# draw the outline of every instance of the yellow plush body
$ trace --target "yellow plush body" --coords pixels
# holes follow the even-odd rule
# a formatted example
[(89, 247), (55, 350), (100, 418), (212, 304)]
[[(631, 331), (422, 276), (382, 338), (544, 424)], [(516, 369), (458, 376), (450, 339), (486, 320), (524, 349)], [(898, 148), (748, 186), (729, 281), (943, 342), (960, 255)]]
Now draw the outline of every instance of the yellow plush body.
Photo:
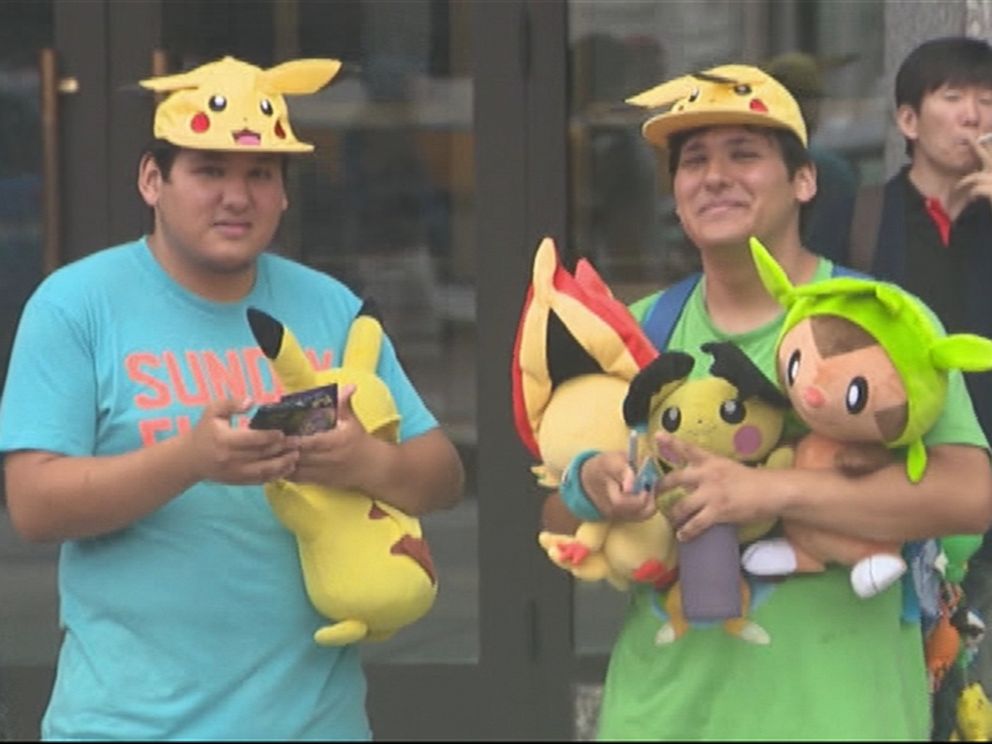
[[(702, 348), (715, 357), (708, 376), (690, 379), (694, 363), (692, 355), (677, 351), (663, 352), (634, 378), (624, 404), (626, 424), (646, 428), (645, 443), (650, 456), (666, 469), (674, 467), (670, 459), (655, 446), (655, 434), (662, 431), (715, 454), (748, 464), (782, 468), (792, 466), (793, 448), (780, 444), (788, 402), (739, 348), (728, 342), (705, 344)], [(756, 644), (767, 644), (770, 639), (762, 628), (747, 618), (751, 593), (746, 581), (740, 576), (740, 615), (722, 621), (723, 628), (729, 634)], [(657, 633), (656, 644), (672, 643), (691, 627), (683, 609), (682, 580), (672, 586), (663, 602), (670, 620)], [(773, 520), (738, 525), (737, 537), (740, 544), (752, 541), (768, 532), (774, 524)], [(671, 489), (656, 495), (660, 513), (665, 515), (684, 494), (680, 489)], [(735, 560), (733, 571), (740, 573)]]
[(992, 705), (980, 683), (974, 682), (965, 687), (959, 695), (957, 706), (956, 726), (950, 737), (951, 741), (992, 741)]
[[(265, 485), (266, 496), (276, 516), (296, 537), (306, 591), (314, 607), (333, 622), (315, 631), (314, 639), (321, 645), (342, 645), (364, 640), (383, 640), (427, 613), (436, 598), (437, 585), (433, 564), (418, 520), (385, 503), (360, 492), (278, 480)], [(391, 443), (398, 440), (399, 415), (387, 386), (375, 373), (383, 336), (381, 324), (370, 315), (359, 314), (351, 327), (340, 367), (315, 372), (292, 332), (270, 316), (253, 309), (248, 316), (255, 336), (287, 392), (295, 392), (333, 383), (357, 385), (350, 403), (357, 418), (368, 432)]]
[[(514, 411), (518, 434), (540, 463), (531, 468), (541, 485), (557, 489), (564, 471), (575, 456), (586, 449), (626, 450), (629, 435), (621, 410), (631, 378), (657, 353), (624, 304), (617, 300), (589, 263), (580, 259), (573, 275), (563, 268), (551, 239), (543, 240), (535, 255), (532, 281), (519, 324), (513, 359)], [(605, 580), (622, 590), (633, 581), (655, 584), (668, 578), (675, 551), (674, 534), (666, 518), (659, 513), (643, 523), (582, 522), (573, 535), (541, 530), (537, 540), (554, 564), (585, 581)]]

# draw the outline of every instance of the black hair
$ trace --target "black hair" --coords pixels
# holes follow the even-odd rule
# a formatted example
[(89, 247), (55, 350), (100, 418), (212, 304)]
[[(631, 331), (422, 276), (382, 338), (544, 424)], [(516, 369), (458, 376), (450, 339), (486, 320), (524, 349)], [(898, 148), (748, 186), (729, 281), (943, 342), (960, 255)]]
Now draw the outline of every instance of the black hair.
[[(795, 132), (785, 128), (744, 125), (743, 128), (764, 136), (776, 143), (786, 168), (789, 179), (792, 180), (801, 167), (810, 166), (815, 167), (811, 154)], [(682, 148), (690, 138), (713, 127), (705, 126), (676, 132), (670, 135), (668, 142), (668, 167), (669, 175), (673, 180), (678, 167)], [(801, 234), (804, 234), (806, 223), (816, 197), (801, 205), (799, 212), (799, 226)]]
[[(985, 40), (960, 36), (931, 39), (917, 46), (904, 60), (898, 69), (895, 81), (895, 100), (896, 108), (906, 104), (919, 114), (923, 98), (944, 85), (959, 86), (975, 86), (992, 88), (992, 46)], [(912, 156), (912, 142), (906, 139), (906, 154)]]
[[(147, 155), (151, 157), (162, 174), (164, 180), (169, 181), (172, 167), (178, 154), (184, 148), (162, 139), (154, 139), (145, 145), (142, 151), (142, 158)], [(289, 157), (283, 153), (280, 160), (283, 182), (287, 180), (288, 173)]]

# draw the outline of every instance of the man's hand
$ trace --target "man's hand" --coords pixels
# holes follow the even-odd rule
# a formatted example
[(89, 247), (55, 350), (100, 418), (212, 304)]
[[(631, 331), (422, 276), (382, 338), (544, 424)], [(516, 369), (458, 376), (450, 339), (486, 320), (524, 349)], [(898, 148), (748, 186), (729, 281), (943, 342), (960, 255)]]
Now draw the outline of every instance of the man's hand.
[(191, 433), (188, 449), (197, 479), (229, 484), (261, 484), (267, 481), (287, 476), (295, 468), (298, 458), (298, 437), (290, 437), (277, 430), (256, 430), (231, 425), (231, 417), (248, 411), (253, 404), (249, 399), (239, 403), (231, 398), (210, 402)]
[(605, 520), (614, 521), (642, 521), (657, 512), (654, 490), (644, 490), (638, 493), (630, 493), (636, 476), (625, 454), (620, 452), (601, 452), (584, 462), (580, 472), (583, 489)]
[(376, 445), (386, 445), (367, 432), (353, 411), (351, 401), (356, 389), (355, 384), (349, 384), (339, 390), (336, 425), (333, 429), (299, 438), (299, 459), (294, 470), (287, 478), (295, 482), (319, 484), (331, 488), (355, 489), (362, 490), (370, 475), (369, 470), (376, 467), (375, 461)]
[[(959, 180), (954, 189), (951, 201), (959, 204), (961, 211), (968, 203), (980, 198), (986, 198), (992, 205), (992, 132), (975, 138), (971, 143), (980, 164), (979, 169)], [(952, 212), (950, 213), (956, 215), (960, 212)]]
[(776, 481), (782, 477), (784, 471), (750, 467), (730, 459), (710, 453), (699, 447), (678, 439), (665, 432), (660, 432), (655, 436), (659, 450), (682, 465), (664, 476), (659, 488), (663, 492), (678, 488), (685, 494), (671, 504), (668, 516), (677, 530), (676, 536), (679, 541), (688, 541), (698, 536), (713, 524), (722, 523), (742, 524), (769, 520), (778, 516), (779, 509), (775, 505)]

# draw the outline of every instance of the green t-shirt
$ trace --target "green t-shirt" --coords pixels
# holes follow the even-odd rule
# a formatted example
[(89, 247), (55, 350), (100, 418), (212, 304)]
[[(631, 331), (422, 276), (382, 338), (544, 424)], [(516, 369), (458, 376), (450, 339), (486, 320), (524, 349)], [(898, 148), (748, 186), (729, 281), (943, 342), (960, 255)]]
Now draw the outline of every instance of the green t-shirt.
[[(851, 588), (848, 567), (834, 566), (819, 574), (797, 574), (779, 582), (748, 579), (752, 592), (749, 617), (772, 637), (768, 645), (753, 644), (728, 634), (719, 624), (696, 625), (670, 644), (655, 645), (655, 634), (667, 621), (662, 594), (643, 588), (634, 591), (610, 661), (599, 722), (599, 739), (708, 740), (898, 739), (921, 740), (930, 738), (930, 711), (920, 626), (902, 619), (902, 581), (871, 599), (860, 599)], [(706, 312), (701, 283), (692, 291), (668, 346), (690, 352), (698, 359), (692, 375), (705, 376), (713, 359), (699, 349), (708, 340), (731, 340), (740, 346), (774, 381), (774, 349), (782, 318), (743, 335), (727, 335), (714, 328)], [(960, 443), (987, 446), (959, 373), (952, 374), (944, 413), (924, 440), (929, 444)], [(641, 322), (657, 294), (631, 306)], [(831, 263), (822, 259), (815, 279), (829, 278)]]

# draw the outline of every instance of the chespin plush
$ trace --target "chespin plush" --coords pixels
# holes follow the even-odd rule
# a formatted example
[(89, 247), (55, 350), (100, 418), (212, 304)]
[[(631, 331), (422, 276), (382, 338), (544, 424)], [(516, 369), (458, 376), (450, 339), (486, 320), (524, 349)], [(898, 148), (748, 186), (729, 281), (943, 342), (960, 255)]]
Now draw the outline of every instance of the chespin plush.
[[(532, 468), (541, 485), (558, 489), (564, 471), (575, 456), (586, 450), (626, 450), (629, 435), (621, 412), (629, 383), (642, 367), (658, 355), (625, 305), (616, 299), (588, 261), (580, 259), (573, 275), (561, 264), (554, 242), (546, 237), (536, 251), (533, 270), (516, 335), (511, 371), (514, 417), (518, 435), (539, 464)], [(670, 526), (661, 513), (644, 522), (628, 523), (621, 529), (611, 529), (607, 522), (583, 521), (574, 535), (542, 531), (538, 540), (553, 562), (579, 578), (590, 581), (606, 580), (621, 589), (633, 582), (664, 583), (671, 579), (669, 564), (674, 554), (674, 537)]]
[[(843, 276), (796, 287), (760, 242), (752, 237), (750, 246), (760, 277), (771, 295), (787, 309), (776, 349), (778, 376), (797, 414), (812, 430), (796, 445), (796, 468), (839, 468), (851, 474), (870, 472), (887, 459), (890, 448), (906, 447), (906, 474), (913, 483), (923, 478), (927, 462), (923, 438), (943, 409), (950, 370), (978, 371), (992, 369), (992, 341), (972, 334), (945, 334), (918, 301), (891, 283)], [(896, 581), (907, 569), (898, 544), (864, 540), (783, 519), (785, 538), (754, 543), (744, 554), (743, 565), (751, 574), (772, 575), (822, 571), (828, 561), (851, 566), (851, 585), (861, 598), (873, 597)], [(869, 452), (881, 453), (882, 457), (865, 457)]]
[[(785, 468), (792, 463), (792, 448), (780, 444), (789, 402), (738, 347), (731, 342), (705, 343), (702, 349), (714, 357), (709, 376), (689, 379), (695, 361), (690, 354), (678, 351), (663, 352), (634, 378), (624, 402), (624, 416), (629, 426), (645, 429), (648, 451), (663, 471), (677, 466), (655, 444), (655, 434), (661, 430), (702, 449), (746, 464)], [(751, 592), (740, 571), (738, 544), (753, 540), (770, 530), (774, 521), (765, 521), (729, 528), (728, 543), (706, 541), (698, 546), (703, 552), (688, 553), (691, 543), (680, 544), (679, 569), (681, 578), (669, 591), (664, 604), (670, 621), (659, 630), (655, 643), (670, 643), (685, 633), (694, 612), (701, 612), (700, 619), (722, 619), (725, 632), (759, 645), (770, 642), (766, 631), (747, 618)], [(680, 488), (657, 494), (660, 513), (666, 513), (683, 494)], [(713, 591), (726, 591), (727, 597), (707, 596)], [(691, 576), (692, 584), (686, 587), (686, 579)], [(691, 568), (685, 561), (695, 561)]]
[[(388, 504), (355, 490), (332, 489), (312, 484), (296, 483), (281, 479), (265, 484), (265, 494), (276, 516), (296, 537), (306, 591), (314, 607), (332, 622), (314, 632), (314, 640), (321, 645), (343, 645), (364, 640), (386, 640), (399, 629), (421, 618), (432, 607), (438, 589), (433, 563), (418, 520)], [(340, 366), (316, 372), (290, 329), (260, 310), (249, 308), (248, 319), (252, 332), (287, 392), (295, 392), (333, 383), (357, 386), (350, 403), (355, 416), (368, 432), (389, 442), (397, 442), (400, 417), (386, 383), (375, 374), (383, 339), (382, 326), (365, 305), (351, 325)]]

